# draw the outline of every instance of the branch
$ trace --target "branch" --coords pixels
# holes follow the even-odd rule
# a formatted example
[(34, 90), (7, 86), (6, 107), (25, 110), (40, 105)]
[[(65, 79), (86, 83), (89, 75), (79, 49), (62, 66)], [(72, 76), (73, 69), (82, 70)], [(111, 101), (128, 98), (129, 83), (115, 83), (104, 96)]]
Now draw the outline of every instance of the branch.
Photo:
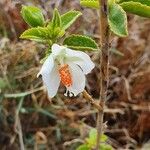
[(85, 100), (93, 105), (98, 111), (102, 111), (102, 107), (94, 101), (94, 100), (91, 96), (91, 94), (90, 96), (86, 90), (85, 89), (82, 93), (85, 98)]
[(109, 78), (109, 32), (108, 15), (108, 0), (99, 0), (100, 6), (99, 12), (100, 16), (99, 20), (100, 22), (100, 43), (101, 47), (100, 58), (100, 96), (99, 105), (102, 106), (102, 111), (99, 111), (97, 117), (97, 137), (96, 150), (99, 150), (100, 144), (100, 140), (103, 130), (103, 124), (104, 108), (106, 100), (107, 95), (107, 91)]

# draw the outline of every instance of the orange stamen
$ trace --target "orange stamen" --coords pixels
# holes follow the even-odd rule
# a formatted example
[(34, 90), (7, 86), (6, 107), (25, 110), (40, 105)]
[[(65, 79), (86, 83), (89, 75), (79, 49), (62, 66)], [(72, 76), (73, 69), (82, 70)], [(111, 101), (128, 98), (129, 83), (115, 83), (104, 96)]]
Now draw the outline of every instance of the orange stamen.
[(68, 87), (72, 85), (72, 78), (69, 68), (68, 64), (64, 64), (66, 65), (61, 66), (59, 70), (59, 73), (61, 81), (63, 85)]

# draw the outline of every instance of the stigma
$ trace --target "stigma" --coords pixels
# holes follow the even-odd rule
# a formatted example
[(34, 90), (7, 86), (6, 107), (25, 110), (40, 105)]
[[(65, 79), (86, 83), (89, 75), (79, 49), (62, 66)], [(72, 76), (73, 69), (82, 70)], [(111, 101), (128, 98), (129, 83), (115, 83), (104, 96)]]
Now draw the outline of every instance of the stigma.
[(64, 64), (66, 65), (60, 66), (59, 71), (60, 78), (63, 85), (67, 87), (70, 87), (72, 84), (72, 77), (69, 69), (69, 65), (68, 64)]

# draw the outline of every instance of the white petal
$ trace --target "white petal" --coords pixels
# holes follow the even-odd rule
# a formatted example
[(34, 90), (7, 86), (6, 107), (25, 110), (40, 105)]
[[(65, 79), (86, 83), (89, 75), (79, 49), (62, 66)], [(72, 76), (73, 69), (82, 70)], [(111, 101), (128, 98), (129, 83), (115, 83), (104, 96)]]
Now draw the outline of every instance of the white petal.
[(82, 69), (84, 74), (88, 74), (90, 71), (91, 73), (91, 71), (95, 66), (95, 65), (91, 60), (91, 59), (86, 53), (79, 51), (77, 51), (66, 48), (66, 53), (68, 58), (71, 57), (76, 57), (77, 59), (77, 57), (81, 60), (73, 60), (73, 62), (80, 66)]
[(42, 75), (42, 77), (44, 84), (46, 87), (48, 92), (48, 96), (52, 98), (53, 97), (55, 96), (58, 90), (59, 84), (60, 84), (60, 80), (57, 67), (54, 65), (54, 61), (52, 55), (50, 55), (44, 63), (38, 75), (38, 76), (41, 75)]
[(48, 96), (51, 98), (55, 96), (58, 90), (60, 83), (60, 77), (59, 76), (57, 67), (54, 66), (53, 69), (52, 69), (50, 74), (42, 73), (42, 78), (44, 83), (46, 87), (48, 92)]
[(45, 61), (40, 71), (37, 76), (38, 77), (40, 76), (38, 75), (45, 74), (50, 74), (51, 71), (54, 66), (54, 60), (51, 54)]
[(74, 94), (74, 96), (78, 95), (79, 93), (83, 92), (83, 91), (85, 87), (85, 74), (84, 76), (83, 72), (79, 66), (75, 64), (71, 63), (68, 64), (69, 66), (72, 77), (73, 82), (72, 86), (68, 87), (66, 87), (68, 91)]
[(66, 48), (67, 47), (61, 46), (60, 46), (57, 44), (53, 44), (52, 47), (52, 54), (55, 56), (61, 55), (61, 53), (64, 53)]

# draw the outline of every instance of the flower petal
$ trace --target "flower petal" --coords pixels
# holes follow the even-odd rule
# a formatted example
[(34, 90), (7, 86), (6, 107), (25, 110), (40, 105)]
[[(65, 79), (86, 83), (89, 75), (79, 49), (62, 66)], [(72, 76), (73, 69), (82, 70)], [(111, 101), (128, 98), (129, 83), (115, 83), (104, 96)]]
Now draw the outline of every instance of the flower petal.
[(66, 47), (62, 46), (60, 46), (57, 44), (53, 44), (52, 47), (52, 54), (55, 56), (61, 55), (61, 53), (65, 53), (65, 51)]
[(73, 83), (72, 86), (68, 87), (66, 87), (68, 91), (74, 94), (74, 96), (78, 95), (80, 93), (84, 90), (85, 86), (85, 74), (84, 76), (83, 72), (79, 66), (73, 63), (69, 63), (68, 66), (69, 64), (71, 75), (72, 75), (72, 79)]
[(45, 61), (40, 71), (37, 75), (38, 78), (40, 76), (38, 75), (45, 74), (50, 74), (51, 71), (54, 66), (54, 60), (51, 54)]
[(44, 83), (46, 87), (48, 92), (48, 96), (51, 98), (55, 96), (58, 90), (60, 83), (60, 77), (59, 76), (57, 67), (54, 66), (53, 69), (52, 69), (50, 74), (42, 74), (42, 78)]
[(79, 60), (75, 60), (75, 59), (71, 61), (80, 66), (83, 71), (84, 74), (88, 74), (90, 71), (91, 73), (91, 71), (95, 66), (95, 65), (91, 60), (91, 59), (86, 53), (79, 51), (77, 51), (66, 48), (66, 53), (68, 58), (71, 57), (76, 57), (77, 58), (78, 56)]
[(44, 84), (46, 87), (48, 92), (48, 96), (52, 98), (53, 97), (55, 96), (58, 90), (58, 89), (60, 82), (60, 78), (58, 72), (57, 66), (55, 64), (54, 66), (54, 61), (52, 56), (50, 55), (44, 63), (41, 70), (38, 75), (38, 76), (41, 75), (42, 75), (42, 77)]

